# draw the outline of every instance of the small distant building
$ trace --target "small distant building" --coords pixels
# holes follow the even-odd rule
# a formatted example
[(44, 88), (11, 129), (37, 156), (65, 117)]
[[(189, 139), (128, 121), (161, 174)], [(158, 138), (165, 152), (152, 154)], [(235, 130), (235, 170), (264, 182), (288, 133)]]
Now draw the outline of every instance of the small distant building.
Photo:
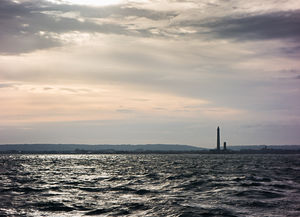
[(226, 151), (227, 149), (227, 145), (225, 141), (224, 143), (223, 150)]

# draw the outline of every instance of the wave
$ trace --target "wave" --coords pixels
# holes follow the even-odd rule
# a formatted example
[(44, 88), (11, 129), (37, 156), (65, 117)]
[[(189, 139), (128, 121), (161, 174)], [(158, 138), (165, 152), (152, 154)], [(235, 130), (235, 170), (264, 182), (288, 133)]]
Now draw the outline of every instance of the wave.
[(298, 155), (283, 156), (279, 155), (229, 155), (221, 156), (215, 155), (91, 155), (10, 155), (0, 155), (0, 162), (2, 166), (0, 172), (0, 216), (90, 216), (102, 215), (107, 216), (172, 216), (176, 217), (195, 216), (300, 216), (300, 186), (299, 171), (300, 159)]

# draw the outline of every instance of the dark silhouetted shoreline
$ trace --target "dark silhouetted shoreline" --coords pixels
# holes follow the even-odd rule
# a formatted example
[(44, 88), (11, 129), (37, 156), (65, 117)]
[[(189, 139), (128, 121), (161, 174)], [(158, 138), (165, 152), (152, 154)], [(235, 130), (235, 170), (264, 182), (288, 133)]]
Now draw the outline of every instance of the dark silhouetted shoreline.
[(258, 146), (232, 146), (227, 148), (227, 150), (221, 150), (204, 148), (192, 146), (184, 145), (160, 144), (132, 145), (127, 144), (119, 145), (96, 145), (62, 144), (16, 144), (12, 145), (0, 145), (0, 153), (3, 154), (300, 154), (300, 145), (264, 146), (266, 145)]

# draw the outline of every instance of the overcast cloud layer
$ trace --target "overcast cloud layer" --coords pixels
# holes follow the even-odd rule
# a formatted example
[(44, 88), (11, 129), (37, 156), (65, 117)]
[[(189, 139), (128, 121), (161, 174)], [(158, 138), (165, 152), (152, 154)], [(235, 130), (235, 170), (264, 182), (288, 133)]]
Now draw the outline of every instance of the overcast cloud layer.
[(159, 1), (135, 0), (87, 1), (73, 0), (22, 0), (16, 1), (0, 0), (0, 143), (88, 143), (92, 144), (107, 143), (181, 143), (213, 148), (215, 141), (215, 129), (219, 124), (222, 129), (222, 138), (232, 145), (253, 144), (300, 144), (300, 62), (300, 6), (298, 0), (239, 1), (233, 0), (182, 1), (170, 0)]

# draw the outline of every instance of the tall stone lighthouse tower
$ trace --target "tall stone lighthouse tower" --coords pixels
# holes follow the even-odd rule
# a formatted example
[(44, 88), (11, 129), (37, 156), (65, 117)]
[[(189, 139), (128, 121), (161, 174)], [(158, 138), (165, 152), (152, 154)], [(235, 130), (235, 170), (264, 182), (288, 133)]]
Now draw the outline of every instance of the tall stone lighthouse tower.
[(220, 129), (218, 125), (217, 130), (217, 151), (220, 151)]

